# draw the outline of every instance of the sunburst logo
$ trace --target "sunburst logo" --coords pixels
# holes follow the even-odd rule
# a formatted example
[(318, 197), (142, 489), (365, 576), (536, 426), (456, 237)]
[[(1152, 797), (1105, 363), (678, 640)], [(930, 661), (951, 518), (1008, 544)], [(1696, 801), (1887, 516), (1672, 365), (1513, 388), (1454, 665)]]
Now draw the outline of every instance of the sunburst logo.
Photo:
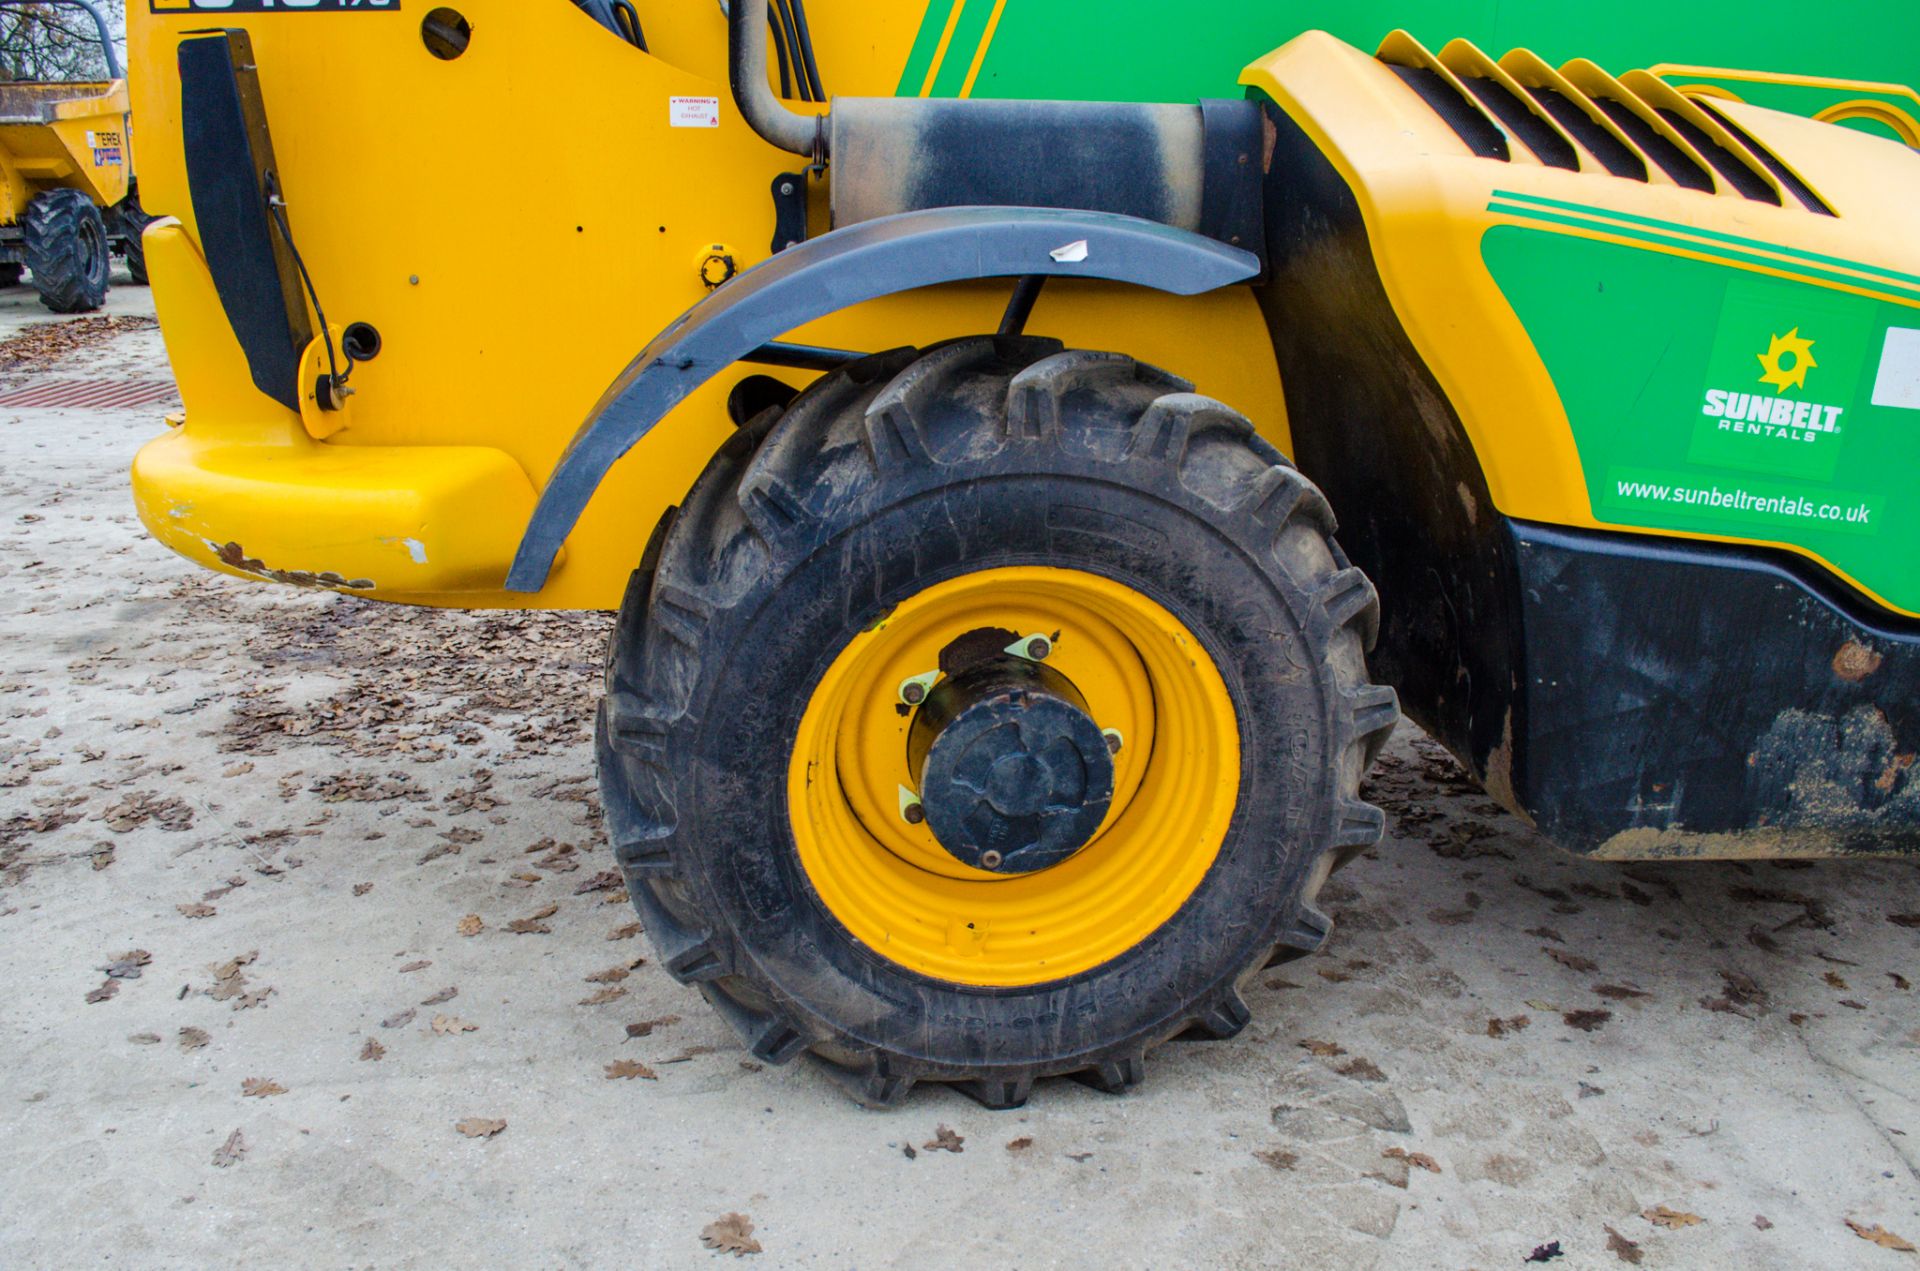
[(1802, 338), (1796, 326), (1784, 335), (1773, 335), (1767, 353), (1756, 355), (1763, 369), (1760, 382), (1774, 386), (1777, 394), (1782, 394), (1789, 388), (1804, 389), (1808, 372), (1819, 364), (1812, 355), (1813, 341)]

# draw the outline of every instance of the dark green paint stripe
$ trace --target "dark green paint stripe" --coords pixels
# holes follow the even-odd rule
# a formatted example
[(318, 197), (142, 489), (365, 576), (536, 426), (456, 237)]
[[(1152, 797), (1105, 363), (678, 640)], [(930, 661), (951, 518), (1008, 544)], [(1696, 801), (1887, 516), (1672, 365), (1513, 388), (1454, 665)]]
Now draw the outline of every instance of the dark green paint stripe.
[[(1607, 233), (1656, 246), (1675, 248), (1707, 255), (1720, 264), (1735, 265), (1749, 264), (1790, 271), (1807, 277), (1859, 287), (1889, 287), (1893, 286), (1798, 263), (1724, 249), (1716, 249), (1697, 243), (1617, 225), (1494, 203), (1487, 210), (1525, 219), (1533, 222)], [(1908, 288), (1916, 299), (1920, 299), (1920, 287)]]
[(1633, 223), (1669, 233), (1681, 233), (1742, 247), (1753, 248), (1816, 263), (1854, 270), (1911, 286), (1920, 286), (1920, 276), (1885, 269), (1842, 258), (1807, 252), (1767, 242), (1608, 209), (1496, 189), (1493, 198), (1552, 208), (1577, 214)]
[(961, 0), (930, 0), (895, 92), (895, 96), (910, 97), (918, 95), (954, 5)]

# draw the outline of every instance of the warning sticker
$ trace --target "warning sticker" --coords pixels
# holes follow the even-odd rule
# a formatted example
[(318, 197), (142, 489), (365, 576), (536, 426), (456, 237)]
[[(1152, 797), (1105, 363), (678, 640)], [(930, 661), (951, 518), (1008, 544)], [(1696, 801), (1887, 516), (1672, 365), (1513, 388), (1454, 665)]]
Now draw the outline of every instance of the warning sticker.
[(689, 97), (675, 96), (670, 98), (670, 125), (674, 127), (717, 128), (719, 121), (719, 99), (715, 97)]

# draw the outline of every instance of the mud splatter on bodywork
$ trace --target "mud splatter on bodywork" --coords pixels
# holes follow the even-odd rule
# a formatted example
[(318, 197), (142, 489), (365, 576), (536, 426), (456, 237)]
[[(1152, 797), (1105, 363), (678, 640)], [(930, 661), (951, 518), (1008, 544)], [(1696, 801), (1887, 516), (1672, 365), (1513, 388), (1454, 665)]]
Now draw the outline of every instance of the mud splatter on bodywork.
[(223, 545), (208, 541), (207, 545), (221, 563), (235, 570), (270, 581), (303, 588), (345, 591), (370, 591), (376, 589), (376, 583), (368, 579), (348, 579), (332, 571), (315, 572), (270, 568), (257, 558), (248, 556), (239, 543), (229, 542)]

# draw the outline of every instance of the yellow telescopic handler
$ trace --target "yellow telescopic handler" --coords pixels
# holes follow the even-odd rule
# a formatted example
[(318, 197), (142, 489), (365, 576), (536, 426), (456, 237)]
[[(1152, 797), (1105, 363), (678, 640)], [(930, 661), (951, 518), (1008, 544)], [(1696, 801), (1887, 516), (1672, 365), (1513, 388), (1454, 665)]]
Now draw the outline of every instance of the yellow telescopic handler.
[[(1231, 1037), (1248, 1022), (1244, 981), (1327, 940), (1322, 884), (1384, 836), (1362, 782), (1404, 710), (1501, 803), (1564, 850), (1616, 861), (1913, 853), (1920, 831), (1920, 61), (1910, 0), (1836, 0), (1791, 22), (1760, 21), (1744, 1), (1343, 0), (1300, 6), (1143, 0), (133, 0), (129, 42), (156, 306), (186, 409), (133, 463), (139, 514), (161, 544), (223, 574), (415, 605), (618, 610), (594, 732), (609, 842), (665, 971), (700, 990), (767, 1063), (811, 1054), (869, 1104), (939, 1081), (1006, 1108), (1051, 1075), (1126, 1091), (1164, 1041)], [(541, 281), (503, 293), (506, 255)]]

